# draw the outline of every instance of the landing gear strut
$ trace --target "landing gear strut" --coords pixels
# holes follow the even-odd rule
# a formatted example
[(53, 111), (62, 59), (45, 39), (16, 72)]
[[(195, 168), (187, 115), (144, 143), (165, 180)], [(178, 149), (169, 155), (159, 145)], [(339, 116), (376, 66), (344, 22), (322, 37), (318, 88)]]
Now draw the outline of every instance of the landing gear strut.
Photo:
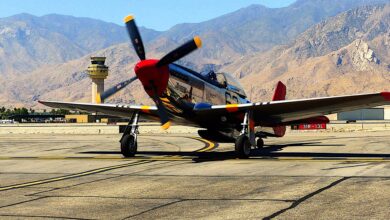
[(235, 152), (237, 157), (242, 159), (250, 157), (250, 153), (252, 146), (255, 146), (255, 136), (254, 127), (253, 116), (252, 111), (248, 111), (245, 115), (244, 120), (242, 124), (242, 128), (241, 133), (237, 138), (235, 142)]
[(125, 157), (132, 157), (136, 154), (137, 150), (137, 140), (138, 128), (139, 112), (134, 112), (131, 119), (126, 127), (122, 137), (120, 140), (121, 150), (122, 155)]

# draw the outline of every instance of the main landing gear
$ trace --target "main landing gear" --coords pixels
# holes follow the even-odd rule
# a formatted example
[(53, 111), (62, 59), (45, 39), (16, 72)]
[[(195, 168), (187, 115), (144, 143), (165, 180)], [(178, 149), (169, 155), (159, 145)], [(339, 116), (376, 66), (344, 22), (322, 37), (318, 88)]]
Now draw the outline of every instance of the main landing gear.
[(237, 138), (235, 142), (235, 149), (236, 157), (239, 158), (244, 159), (249, 157), (250, 156), (251, 148), (255, 146), (259, 149), (261, 149), (264, 147), (264, 143), (263, 138), (259, 137), (256, 142), (256, 137), (254, 129), (254, 126), (253, 115), (251, 111), (248, 111), (245, 115), (244, 120), (242, 124), (242, 128), (241, 133)]
[(241, 159), (248, 158), (250, 155), (251, 147), (252, 145), (249, 139), (246, 134), (240, 134), (242, 135), (238, 136), (235, 142), (235, 149), (236, 157)]
[(131, 119), (126, 127), (122, 137), (120, 140), (121, 152), (124, 157), (132, 157), (136, 154), (137, 150), (137, 142), (138, 128), (139, 112), (134, 112)]

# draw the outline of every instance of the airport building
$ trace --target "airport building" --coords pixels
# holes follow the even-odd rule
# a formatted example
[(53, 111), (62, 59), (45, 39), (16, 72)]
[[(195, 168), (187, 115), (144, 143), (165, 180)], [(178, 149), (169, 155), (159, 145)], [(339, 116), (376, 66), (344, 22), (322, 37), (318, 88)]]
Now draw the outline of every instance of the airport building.
[(98, 123), (102, 123), (113, 124), (119, 122), (128, 122), (128, 119), (124, 118), (117, 117), (113, 116), (106, 115), (92, 114), (94, 115), (82, 114), (74, 114), (72, 115), (65, 115), (65, 121), (68, 123), (93, 123), (97, 122)]
[(101, 102), (100, 98), (97, 97), (104, 92), (104, 82), (108, 75), (108, 68), (105, 64), (106, 57), (91, 57), (91, 63), (88, 68), (87, 70), (88, 74), (92, 80), (92, 103), (97, 103)]
[(348, 121), (369, 120), (390, 120), (390, 105), (385, 105), (387, 106), (383, 106), (372, 108), (367, 108), (353, 111), (337, 113), (338, 114), (333, 114), (328, 116), (330, 120)]
[(88, 123), (95, 122), (96, 118), (92, 116), (94, 115), (79, 114), (81, 115), (65, 115), (65, 119), (67, 123)]
[(50, 114), (25, 114), (21, 115), (13, 115), (8, 117), (8, 120), (11, 120), (12, 122), (25, 123), (64, 123), (65, 121), (65, 117), (64, 115)]

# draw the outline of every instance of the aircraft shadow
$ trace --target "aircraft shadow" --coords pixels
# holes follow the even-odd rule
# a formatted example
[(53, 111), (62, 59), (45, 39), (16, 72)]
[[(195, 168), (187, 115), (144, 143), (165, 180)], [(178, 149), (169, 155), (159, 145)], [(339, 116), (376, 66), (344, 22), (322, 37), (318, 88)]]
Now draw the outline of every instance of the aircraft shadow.
[[(345, 146), (340, 144), (319, 144), (322, 142), (305, 142), (303, 143), (297, 143), (278, 145), (267, 145), (262, 149), (255, 149), (251, 151), (251, 158), (252, 160), (268, 158), (289, 157), (316, 158), (334, 158), (338, 159), (347, 158), (381, 158), (390, 157), (390, 154), (357, 153), (339, 153), (317, 152), (279, 152), (283, 149), (287, 147), (302, 146)], [(195, 162), (201, 162), (214, 161), (234, 159), (236, 158), (234, 151), (214, 152), (189, 152), (167, 151), (138, 151), (138, 154), (150, 156), (184, 156), (194, 157), (193, 160)], [(81, 154), (92, 154), (115, 155), (121, 155), (120, 151), (86, 151), (84, 152), (78, 152)]]

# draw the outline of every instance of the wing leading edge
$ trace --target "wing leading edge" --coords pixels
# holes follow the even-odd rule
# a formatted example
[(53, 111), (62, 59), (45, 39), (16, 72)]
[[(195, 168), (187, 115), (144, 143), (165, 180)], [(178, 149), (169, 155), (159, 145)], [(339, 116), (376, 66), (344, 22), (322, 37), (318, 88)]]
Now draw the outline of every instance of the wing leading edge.
[(149, 118), (153, 120), (159, 120), (156, 106), (145, 106), (131, 105), (109, 104), (102, 104), (80, 103), (68, 102), (38, 101), (42, 104), (54, 108), (61, 108), (73, 110), (78, 110), (90, 112), (99, 112), (105, 114), (114, 116), (130, 118), (132, 113), (136, 111), (142, 112), (142, 116)]
[(253, 111), (254, 120), (256, 124), (267, 125), (288, 124), (288, 122), (293, 122), (299, 120), (306, 119), (329, 114), (366, 108), (389, 104), (390, 104), (390, 92), (382, 92), (380, 93), (363, 94), (344, 96), (340, 96), (317, 98), (294, 100), (285, 100), (265, 102), (242, 104), (216, 105), (209, 108), (196, 110), (196, 113), (200, 115), (204, 114), (211, 115), (241, 114), (246, 111), (251, 110)]

